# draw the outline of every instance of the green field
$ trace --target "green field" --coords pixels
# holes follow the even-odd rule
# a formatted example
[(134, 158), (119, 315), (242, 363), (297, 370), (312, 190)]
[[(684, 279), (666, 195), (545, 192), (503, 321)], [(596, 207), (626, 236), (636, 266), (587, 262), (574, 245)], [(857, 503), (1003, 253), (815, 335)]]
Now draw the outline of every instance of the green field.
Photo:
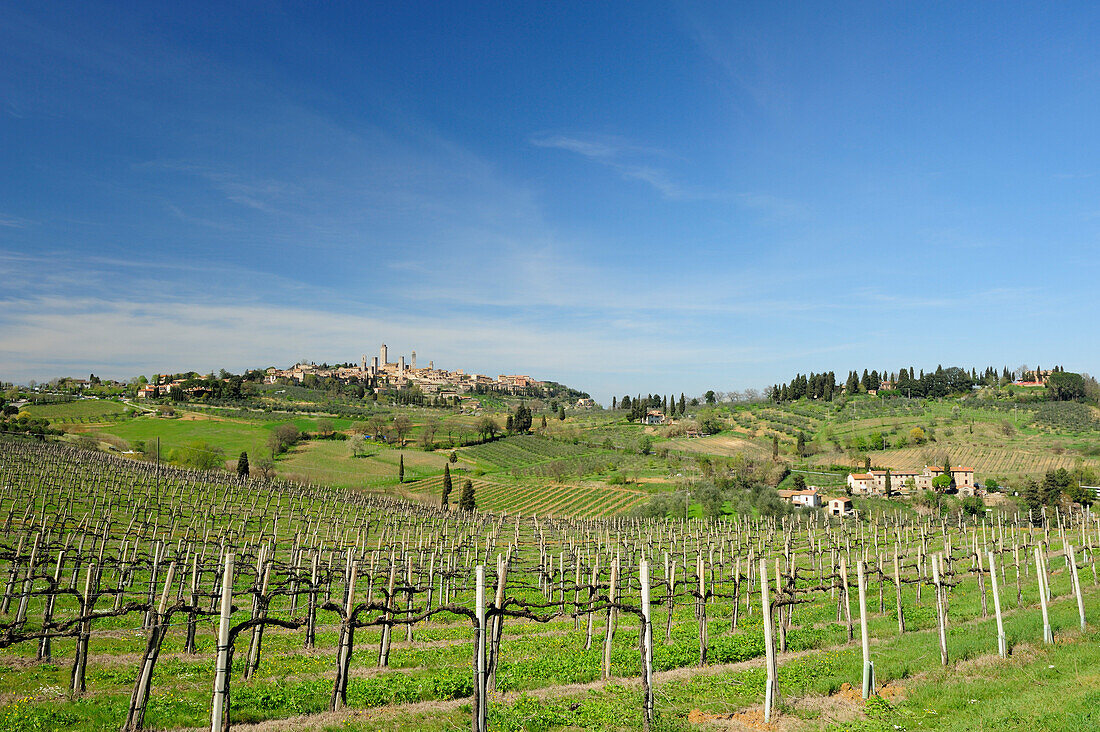
[(441, 475), (447, 459), (446, 453), (425, 452), (412, 449), (398, 449), (380, 445), (371, 445), (367, 451), (367, 456), (357, 457), (353, 455), (351, 441), (326, 441), (307, 441), (296, 446), (276, 461), (276, 471), (281, 477), (302, 482), (314, 482), (342, 488), (393, 486), (397, 481), (399, 460), (404, 459), (406, 481), (414, 481), (427, 476)]
[(93, 421), (98, 418), (122, 415), (133, 409), (117, 401), (98, 399), (80, 399), (69, 402), (25, 405), (22, 409), (33, 416), (60, 422), (83, 421)]

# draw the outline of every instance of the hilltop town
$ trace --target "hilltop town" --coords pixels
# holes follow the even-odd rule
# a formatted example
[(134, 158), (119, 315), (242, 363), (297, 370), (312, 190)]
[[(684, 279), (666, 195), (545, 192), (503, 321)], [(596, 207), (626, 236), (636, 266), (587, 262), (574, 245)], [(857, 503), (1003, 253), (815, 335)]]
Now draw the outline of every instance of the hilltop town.
[(527, 375), (500, 375), (496, 377), (474, 373), (467, 373), (464, 369), (448, 370), (434, 368), (434, 361), (429, 361), (427, 368), (418, 368), (416, 351), (412, 351), (409, 360), (402, 354), (393, 363), (389, 359), (388, 345), (382, 343), (377, 356), (369, 358), (364, 354), (358, 366), (348, 365), (326, 368), (310, 363), (298, 363), (288, 369), (268, 368), (265, 373), (265, 383), (277, 383), (281, 380), (303, 383), (310, 374), (318, 378), (333, 378), (345, 382), (370, 382), (376, 389), (387, 386), (402, 387), (415, 386), (423, 393), (446, 398), (481, 389), (520, 395), (543, 388), (545, 384)]
[[(376, 357), (361, 356), (359, 363), (321, 364), (303, 360), (286, 369), (271, 366), (261, 371), (248, 371), (241, 378), (245, 381), (261, 381), (265, 384), (299, 385), (308, 387), (340, 385), (354, 385), (368, 392), (381, 393), (394, 390), (413, 390), (421, 395), (447, 401), (456, 399), (465, 394), (499, 394), (526, 397), (549, 397), (564, 393), (579, 397), (594, 406), (586, 394), (569, 389), (555, 382), (538, 380), (528, 375), (499, 375), (495, 377), (459, 369), (437, 369), (431, 359), (426, 367), (418, 367), (416, 351), (412, 351), (409, 358), (403, 355), (390, 362), (388, 346), (383, 342)], [(193, 372), (155, 375), (152, 382), (137, 385), (136, 398), (153, 399), (168, 396), (174, 392), (194, 397), (208, 396), (215, 389), (213, 373), (206, 379)], [(216, 380), (228, 384), (234, 377), (226, 372)]]

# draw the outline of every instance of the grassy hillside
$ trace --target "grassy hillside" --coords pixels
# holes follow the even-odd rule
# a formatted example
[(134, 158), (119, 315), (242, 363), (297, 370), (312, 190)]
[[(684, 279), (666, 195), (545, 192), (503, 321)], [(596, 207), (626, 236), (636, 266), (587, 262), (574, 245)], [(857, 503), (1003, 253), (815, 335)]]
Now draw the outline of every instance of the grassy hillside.
[[(857, 396), (829, 402), (802, 400), (793, 403), (695, 406), (673, 426), (646, 427), (628, 422), (624, 412), (570, 410), (563, 422), (549, 404), (534, 401), (534, 434), (502, 436), (479, 445), (479, 422), (489, 417), (502, 429), (507, 415), (520, 401), (497, 396), (473, 398), (457, 409), (385, 405), (364, 401), (322, 402), (323, 392), (289, 389), (263, 391), (262, 409), (176, 404), (176, 416), (132, 415), (126, 405), (103, 399), (28, 407), (71, 432), (90, 434), (121, 449), (160, 439), (162, 456), (170, 458), (176, 449), (203, 441), (224, 451), (225, 467), (231, 469), (238, 454), (247, 450), (253, 463), (271, 454), (267, 439), (282, 424), (292, 423), (305, 432), (316, 432), (323, 418), (350, 440), (300, 442), (274, 461), (275, 474), (305, 482), (368, 490), (438, 501), (432, 482), (440, 479), (448, 454), (457, 452), (456, 475), (484, 480), (480, 501), (487, 507), (508, 512), (607, 515), (631, 510), (656, 492), (690, 489), (690, 483), (748, 471), (774, 485), (794, 469), (815, 485), (840, 486), (846, 471), (870, 461), (874, 466), (911, 469), (949, 461), (974, 467), (980, 483), (992, 478), (1011, 488), (1055, 468), (1100, 470), (1100, 411), (1078, 403), (1019, 402), (984, 393), (938, 400)], [(387, 430), (400, 418), (408, 423), (404, 445), (354, 439), (357, 433)], [(719, 434), (689, 437), (688, 427), (706, 422)], [(398, 461), (404, 456), (406, 485), (398, 483)], [(798, 455), (797, 439), (805, 436), (805, 455)], [(778, 463), (772, 463), (773, 441), (778, 443)]]

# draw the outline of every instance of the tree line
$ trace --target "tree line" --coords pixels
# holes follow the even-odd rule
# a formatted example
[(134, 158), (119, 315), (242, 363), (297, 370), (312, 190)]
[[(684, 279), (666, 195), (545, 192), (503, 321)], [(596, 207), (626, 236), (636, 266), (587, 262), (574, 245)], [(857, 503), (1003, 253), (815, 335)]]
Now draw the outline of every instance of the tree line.
[(938, 398), (971, 391), (975, 386), (1007, 386), (1015, 379), (1044, 380), (1044, 373), (1049, 398), (1053, 400), (1080, 400), (1086, 398), (1089, 377), (1067, 372), (1059, 365), (1045, 373), (1039, 366), (1032, 370), (1022, 366), (1011, 372), (1006, 365), (1000, 370), (990, 366), (981, 371), (954, 366), (945, 368), (941, 364), (933, 371), (916, 370), (913, 366), (900, 368), (896, 371), (869, 369), (849, 371), (842, 385), (837, 380), (834, 372), (798, 374), (788, 383), (773, 385), (766, 390), (767, 398), (776, 403), (795, 401), (802, 398), (830, 401), (843, 394), (849, 395), (874, 392), (898, 396), (925, 398)]

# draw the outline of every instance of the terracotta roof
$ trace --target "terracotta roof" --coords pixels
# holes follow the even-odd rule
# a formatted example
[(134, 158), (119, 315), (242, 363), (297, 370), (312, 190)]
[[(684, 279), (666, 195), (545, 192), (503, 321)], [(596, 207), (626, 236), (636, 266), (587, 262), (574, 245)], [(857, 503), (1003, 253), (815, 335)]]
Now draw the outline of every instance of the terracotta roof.
[(851, 478), (858, 480), (866, 480), (873, 479), (873, 475), (864, 473), (865, 474), (851, 474)]
[(781, 490), (777, 491), (781, 497), (788, 498), (800, 495), (816, 495), (817, 491), (815, 487), (801, 491), (795, 490)]

